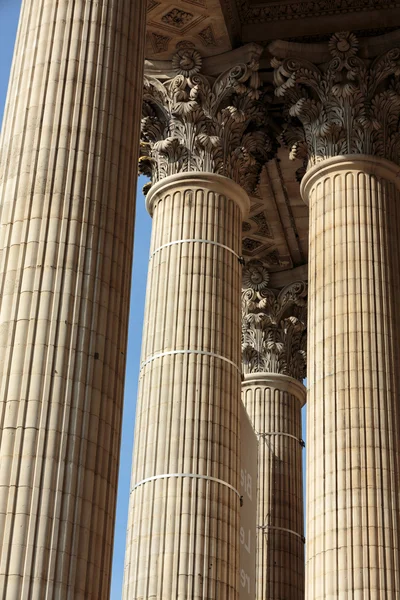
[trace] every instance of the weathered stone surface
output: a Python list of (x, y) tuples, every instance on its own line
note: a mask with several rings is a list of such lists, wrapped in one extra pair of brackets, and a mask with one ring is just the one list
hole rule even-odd
[(303, 59), (291, 58), (272, 61), (275, 71), (276, 95), (284, 99), (291, 122), (283, 133), (283, 139), (290, 146), (292, 157), (304, 160), (306, 168), (330, 157), (353, 154), (373, 155), (400, 163), (400, 48), (393, 48), (372, 61), (358, 57), (358, 39), (352, 32), (341, 32), (332, 36), (328, 45), (332, 59), (326, 64), (317, 66)]
[(139, 127), (144, 55), (145, 4), (140, 0), (57, 1), (28, 0), (23, 3), (0, 149), (0, 599), (5, 600), (51, 599), (106, 600), (109, 596), (121, 424), (134, 220), (134, 195)]
[(395, 599), (400, 596), (400, 542), (399, 429), (400, 417), (399, 392), (400, 386), (399, 353), (400, 318), (396, 303), (400, 287), (399, 252), (400, 211), (399, 169), (395, 164), (373, 156), (353, 156), (330, 158), (308, 171), (303, 180), (303, 196), (310, 206), (309, 320), (308, 328), (307, 479), (307, 572), (306, 596), (315, 600), (367, 597)]
[(306, 302), (307, 286), (304, 282), (293, 282), (281, 290), (274, 290), (269, 287), (269, 274), (266, 268), (258, 261), (251, 261), (243, 268), (242, 289), (242, 365), (244, 374), (261, 372), (268, 373), (278, 373), (288, 375), (302, 381), (306, 376), (306, 320), (307, 306)]
[(173, 56), (172, 67), (177, 76), (165, 81), (152, 77), (145, 77), (140, 172), (150, 177), (153, 184), (169, 175), (194, 171), (216, 173), (230, 178), (251, 194), (257, 187), (262, 166), (274, 154), (275, 144), (268, 130), (267, 105), (261, 101), (260, 81), (258, 73), (258, 61), (262, 49), (256, 46), (248, 63), (238, 64), (213, 79), (202, 74), (202, 58), (197, 50), (183, 49)]
[(279, 600), (284, 597), (293, 600), (303, 600), (305, 580), (302, 465), (301, 408), (305, 404), (306, 390), (303, 384), (286, 375), (260, 372), (246, 374), (242, 383), (242, 398), (259, 441), (258, 464), (258, 509), (257, 520), (258, 526), (256, 564), (257, 568), (256, 591), (256, 599)]
[(238, 600), (239, 582), (239, 477), (240, 329), (240, 290), (241, 268), (238, 258), (240, 250), (242, 217), (249, 207), (248, 197), (237, 184), (222, 176), (210, 173), (177, 173), (155, 184), (147, 196), (148, 207), (153, 216), (153, 225), (137, 413), (123, 599), (130, 600), (148, 598), (185, 600), (222, 599)]

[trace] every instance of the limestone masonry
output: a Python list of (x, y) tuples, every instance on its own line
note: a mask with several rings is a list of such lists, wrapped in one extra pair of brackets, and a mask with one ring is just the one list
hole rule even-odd
[[(153, 221), (138, 394), (122, 600), (398, 600), (400, 596), (400, 313), (397, 306), (400, 284), (400, 2), (359, 0), (62, 0), (23, 0), (0, 144), (0, 600), (109, 600), (126, 357), (137, 172), (147, 176), (146, 204)], [(307, 401), (306, 487), (303, 491), (301, 412)]]

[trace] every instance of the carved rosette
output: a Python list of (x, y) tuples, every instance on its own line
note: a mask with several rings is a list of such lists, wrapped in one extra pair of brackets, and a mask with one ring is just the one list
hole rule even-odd
[(172, 67), (177, 76), (164, 82), (151, 76), (145, 78), (141, 144), (140, 172), (150, 177), (152, 184), (172, 174), (195, 171), (210, 172), (227, 176), (239, 184), (250, 194), (256, 188), (262, 167), (273, 154), (275, 144), (269, 135), (265, 99), (261, 97), (258, 63), (259, 54), (255, 51), (253, 57), (248, 64), (239, 64), (215, 79), (202, 75), (202, 58), (196, 50), (183, 47), (173, 58)]
[(328, 63), (319, 67), (305, 60), (290, 58), (283, 60), (272, 59), (275, 70), (276, 95), (284, 99), (287, 108), (289, 123), (283, 134), (283, 141), (291, 148), (291, 158), (302, 158), (307, 168), (320, 161), (334, 156), (356, 154), (372, 155), (393, 161), (398, 164), (400, 160), (400, 137), (399, 128), (400, 106), (400, 48), (394, 48), (372, 61), (364, 60), (358, 56), (358, 40), (354, 34), (347, 32), (334, 34), (328, 44), (332, 58)]
[(285, 374), (301, 381), (306, 377), (306, 354), (307, 284), (303, 282), (295, 282), (280, 290), (274, 290), (268, 287), (269, 281), (269, 273), (260, 263), (253, 261), (244, 267), (243, 274), (242, 305), (242, 365), (244, 374), (260, 372)]

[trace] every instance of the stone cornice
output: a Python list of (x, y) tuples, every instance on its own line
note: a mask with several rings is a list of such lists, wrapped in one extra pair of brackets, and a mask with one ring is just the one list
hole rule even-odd
[(359, 44), (355, 35), (348, 32), (334, 34), (329, 43), (331, 59), (328, 63), (318, 66), (304, 59), (295, 57), (282, 60), (274, 59), (276, 95), (285, 101), (289, 123), (283, 134), (283, 141), (291, 148), (291, 158), (301, 158), (308, 167), (328, 158), (341, 155), (364, 154), (388, 159), (398, 164), (400, 160), (400, 136), (399, 129), (400, 107), (400, 48), (393, 48), (372, 61), (361, 59), (359, 55)]
[(244, 374), (257, 373), (277, 373), (289, 376), (302, 381), (306, 375), (306, 350), (307, 284), (303, 281), (291, 283), (281, 290), (274, 290), (269, 287), (269, 273), (262, 265), (256, 262), (250, 262), (244, 268), (243, 273), (242, 296), (242, 365)]
[(171, 66), (175, 76), (168, 79), (145, 76), (141, 147), (140, 172), (150, 177), (153, 183), (176, 173), (201, 171), (220, 174), (232, 179), (250, 194), (256, 188), (262, 166), (274, 154), (275, 145), (269, 134), (265, 98), (261, 100), (260, 81), (258, 73), (258, 60), (262, 50), (259, 46), (252, 45), (246, 62), (240, 62), (226, 70), (216, 78), (203, 73), (203, 62), (199, 53), (193, 48), (181, 48), (174, 57)]

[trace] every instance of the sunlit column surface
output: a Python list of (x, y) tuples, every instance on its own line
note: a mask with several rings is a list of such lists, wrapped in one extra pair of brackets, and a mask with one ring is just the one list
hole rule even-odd
[(56, 1), (27, 0), (23, 2), (0, 148), (0, 456), (0, 599), (108, 599), (109, 593), (122, 408), (133, 237), (137, 154), (142, 86), (145, 15), (145, 0)]
[(153, 598), (200, 599), (237, 598), (238, 569), (239, 467), (240, 329), (240, 271), (241, 219), (248, 206), (248, 196), (238, 185), (223, 177), (208, 173), (191, 173), (170, 176), (154, 186), (148, 196), (153, 222), (136, 427), (124, 594), (125, 599)]
[(239, 600), (239, 518), (240, 502), (239, 479), (239, 423), (241, 363), (240, 346), (241, 226), (250, 204), (248, 194), (257, 186), (260, 170), (273, 149), (266, 131), (265, 105), (260, 102), (258, 60), (262, 49), (253, 45), (223, 56), (221, 76), (216, 75), (218, 61), (213, 66), (214, 76), (204, 76), (201, 56), (196, 50), (184, 49), (177, 52), (165, 75), (145, 73), (140, 170), (151, 178), (146, 204), (153, 215), (153, 225), (136, 424), (123, 596), (124, 600), (156, 599), (161, 600)]
[(303, 193), (310, 203), (310, 282), (308, 398), (307, 533), (307, 594), (312, 599), (365, 596), (395, 600), (400, 595), (400, 533), (399, 436), (400, 410), (399, 401), (400, 379), (399, 362), (400, 320), (396, 302), (400, 287), (400, 276), (398, 243), (400, 231), (400, 187), (398, 181), (399, 168), (389, 161), (369, 156), (351, 156), (329, 160), (308, 172), (303, 185)]
[(299, 56), (280, 60), (274, 60), (276, 92), (286, 102), (290, 115), (297, 118), (297, 124), (289, 123), (285, 136), (292, 145), (292, 156), (305, 160), (301, 187), (303, 199), (310, 207), (309, 250), (309, 282), (307, 444), (307, 542), (306, 595), (308, 600), (375, 598), (396, 599), (400, 596), (400, 489), (399, 481), (400, 387), (399, 353), (400, 319), (396, 304), (400, 289), (399, 246), (400, 218), (399, 73), (400, 47), (384, 50), (385, 44), (366, 46), (361, 53), (356, 35), (346, 32), (334, 34), (326, 48), (332, 59), (317, 66)]

